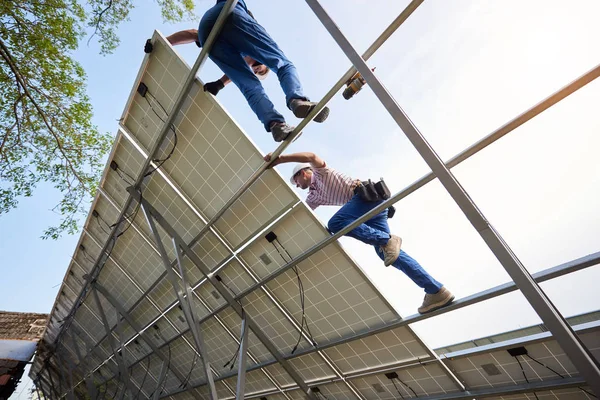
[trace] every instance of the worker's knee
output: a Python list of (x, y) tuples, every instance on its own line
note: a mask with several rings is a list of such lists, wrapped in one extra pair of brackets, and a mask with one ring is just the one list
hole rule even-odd
[(345, 225), (346, 220), (336, 214), (328, 221), (328, 230), (332, 233), (334, 234), (341, 230)]

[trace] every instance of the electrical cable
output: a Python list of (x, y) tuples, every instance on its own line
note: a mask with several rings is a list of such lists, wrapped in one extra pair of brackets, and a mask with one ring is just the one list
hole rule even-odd
[[(245, 334), (247, 327), (247, 323), (241, 333), (239, 342), (236, 350), (231, 358), (224, 364), (223, 369), (229, 365), (230, 365), (230, 370), (232, 370), (234, 366), (240, 351), (242, 343), (243, 338)], [(234, 298), (238, 295), (218, 274), (214, 277), (220, 282), (233, 294)], [(240, 305), (241, 309), (241, 317), (243, 321), (245, 318), (245, 310), (241, 301), (241, 299), (235, 301)]]
[[(526, 375), (523, 367), (519, 359), (518, 360), (518, 356), (514, 356), (514, 357), (517, 361), (519, 365), (522, 372), (524, 378), (527, 383), (529, 383), (529, 381)], [(538, 396), (537, 395), (534, 390), (534, 392), (533, 393), (536, 399), (539, 400)]]
[(110, 230), (110, 225), (101, 217), (99, 213), (95, 212), (95, 214), (93, 211), (93, 214), (96, 218), (98, 225), (103, 232), (108, 235), (110, 235), (110, 231), (109, 233), (104, 227), (101, 222), (105, 222), (104, 223)]
[(198, 354), (195, 351), (194, 353), (194, 358), (191, 366), (189, 371), (184, 380), (180, 385), (179, 388), (185, 388), (187, 385), (191, 377), (192, 372), (197, 363), (197, 362), (199, 358)]
[(146, 371), (144, 375), (144, 377), (138, 389), (138, 393), (136, 394), (135, 399), (138, 399), (141, 393), (141, 391), (145, 383), (147, 377), (149, 373), (151, 358), (152, 357), (148, 356), (147, 359)]
[[(549, 370), (558, 376), (563, 379), (566, 379), (566, 377), (558, 372), (552, 368), (535, 359), (532, 357), (527, 353), (526, 356), (530, 359), (536, 363)], [(597, 396), (582, 388), (583, 387), (578, 387), (578, 389), (579, 389), (591, 396), (595, 398), (599, 398)]]
[[(168, 155), (163, 159), (152, 159), (153, 162), (157, 163), (157, 166), (151, 170), (147, 172), (144, 176), (145, 177), (149, 176), (162, 166), (173, 154), (178, 142), (178, 138), (177, 133), (175, 126), (171, 122), (170, 127), (173, 132), (174, 136), (173, 141), (173, 146)], [(166, 116), (169, 116), (165, 109), (155, 96), (147, 89), (146, 95), (143, 96), (146, 100), (151, 109), (156, 116), (164, 123), (166, 123), (165, 119), (159, 115), (152, 104), (149, 99), (151, 98), (161, 109)]]
[(398, 393), (401, 397), (403, 399), (405, 398), (400, 391), (397, 385), (396, 384), (394, 379), (391, 379), (391, 380), (393, 384), (393, 385)]
[[(157, 382), (157, 386), (153, 392), (147, 397), (152, 398), (154, 394), (159, 388), (160, 385), (160, 389), (159, 396), (164, 391), (164, 387), (166, 383), (170, 369), (171, 355), (171, 343), (169, 343), (168, 346), (168, 352), (167, 363), (166, 368), (167, 368), (165, 376), (161, 386), (161, 382)], [(163, 335), (162, 334), (159, 326), (155, 324), (154, 327), (156, 330), (161, 339), (165, 342), (167, 342)]]
[[(299, 290), (300, 302), (302, 313), (301, 324), (301, 328), (297, 342), (291, 352), (292, 355), (297, 349), (300, 343), (302, 336), (304, 332), (304, 328), (306, 325), (306, 332), (311, 340), (311, 344), (316, 347), (317, 345), (311, 332), (306, 318), (305, 309), (305, 294), (302, 280), (296, 265), (290, 267), (294, 272), (296, 276)], [(279, 254), (285, 262), (289, 262), (294, 259), (287, 250), (281, 243), (276, 236), (275, 239), (271, 242)], [(282, 248), (289, 258), (289, 260), (286, 258), (275, 244), (275, 241)]]

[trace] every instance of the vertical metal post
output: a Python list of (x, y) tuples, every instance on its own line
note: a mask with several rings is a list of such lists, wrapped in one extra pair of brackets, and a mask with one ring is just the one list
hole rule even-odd
[(60, 395), (55, 386), (53, 377), (52, 376), (52, 372), (48, 365), (47, 367), (48, 375), (50, 381), (50, 385), (57, 398), (60, 398)]
[[(117, 362), (122, 379), (125, 383), (124, 391), (129, 390), (132, 396), (137, 392), (132, 388), (126, 364), (123, 356), (125, 349), (121, 348), (119, 352), (111, 332), (109, 324), (94, 283), (92, 286), (92, 293), (100, 314), (107, 336), (108, 341)], [(117, 322), (119, 319), (119, 315), (117, 315)]]
[[(67, 390), (67, 398), (70, 400), (74, 400), (73, 388), (72, 371), (68, 362), (68, 359), (66, 363), (57, 351), (56, 356), (61, 365), (61, 368), (59, 368), (59, 371), (62, 377), (62, 378), (65, 382), (68, 389)], [(64, 371), (65, 364), (68, 371), (68, 379), (64, 376), (66, 375)]]
[(247, 322), (244, 316), (241, 323), (241, 337), (239, 353), (238, 360), (238, 372), (237, 381), (236, 396), (236, 400), (243, 400), (245, 393), (245, 384), (247, 351), (248, 339), (248, 335)]
[[(147, 332), (142, 330), (142, 329), (133, 319), (129, 314), (107, 289), (102, 286), (99, 282), (94, 282), (94, 288), (104, 296), (113, 306), (117, 311), (141, 337), (158, 357), (169, 365), (169, 362), (163, 351), (157, 347), (149, 337)], [(171, 368), (172, 373), (179, 379), (180, 383), (184, 383), (185, 378), (177, 369)]]
[(88, 393), (94, 400), (97, 396), (97, 391), (90, 377), (86, 375), (84, 367), (85, 367), (85, 363), (83, 358), (78, 344), (75, 338), (75, 332), (71, 332), (71, 335), (70, 335), (75, 352), (78, 359), (79, 365), (82, 369), (84, 375), (84, 379)]
[(153, 400), (158, 400), (162, 391), (162, 388), (164, 384), (164, 380), (166, 379), (166, 375), (168, 368), (167, 362), (163, 361), (158, 379), (156, 388), (153, 394)]
[(485, 217), (434, 150), (368, 66), (364, 60), (356, 51), (338, 27), (317, 0), (305, 0), (337, 43), (364, 78), (388, 112), (394, 119), (446, 189), (471, 223), (503, 266), (581, 374), (596, 393), (600, 393), (600, 366), (574, 332), (559, 312), (499, 234)]
[(173, 270), (165, 248), (163, 244), (152, 215), (148, 211), (144, 201), (142, 201), (141, 207), (154, 238), (163, 263), (167, 273), (167, 276), (180, 303), (187, 323), (192, 333), (198, 353), (201, 355), (209, 388), (209, 393), (211, 400), (218, 400), (218, 397), (211, 369), (200, 328), (196, 322), (195, 315), (191, 307), (194, 302), (192, 297), (192, 292), (185, 278), (185, 272), (183, 267), (179, 249), (175, 242), (173, 243), (177, 256), (177, 261), (186, 293), (185, 299), (183, 294), (177, 277)]
[[(175, 242), (176, 246), (180, 247), (181, 249), (227, 302), (241, 318), (244, 317), (245, 313), (240, 305), (234, 298), (229, 291), (224, 288), (210, 272), (210, 271), (197, 255), (191, 249), (168, 222), (156, 211), (152, 205), (142, 198), (140, 194), (131, 188), (127, 190), (132, 194), (136, 194), (137, 198), (158, 223)], [(317, 400), (316, 396), (298, 373), (284, 357), (280, 353), (270, 340), (253, 321), (250, 316), (246, 315), (247, 328), (252, 330), (255, 335), (275, 358), (283, 368), (298, 385), (308, 399)]]

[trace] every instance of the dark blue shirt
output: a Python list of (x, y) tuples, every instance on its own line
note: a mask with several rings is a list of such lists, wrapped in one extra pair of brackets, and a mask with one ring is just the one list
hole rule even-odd
[[(244, 0), (238, 0), (236, 7), (239, 6), (240, 6), (246, 11), (248, 11), (247, 7)], [(226, 0), (217, 0), (216, 3), (222, 3), (226, 2)]]

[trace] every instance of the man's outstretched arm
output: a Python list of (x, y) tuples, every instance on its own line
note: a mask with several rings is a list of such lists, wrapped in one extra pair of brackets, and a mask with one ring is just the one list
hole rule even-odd
[(315, 154), (311, 152), (299, 152), (285, 155), (281, 155), (272, 161), (271, 153), (264, 156), (264, 160), (270, 163), (269, 167), (273, 167), (280, 164), (293, 162), (300, 163), (310, 163), (312, 167), (317, 168), (322, 168), (326, 166), (325, 161)]
[(182, 44), (186, 44), (195, 42), (198, 38), (198, 34), (196, 29), (190, 29), (188, 30), (184, 30), (174, 33), (166, 38), (170, 43), (170, 44), (174, 46)]

